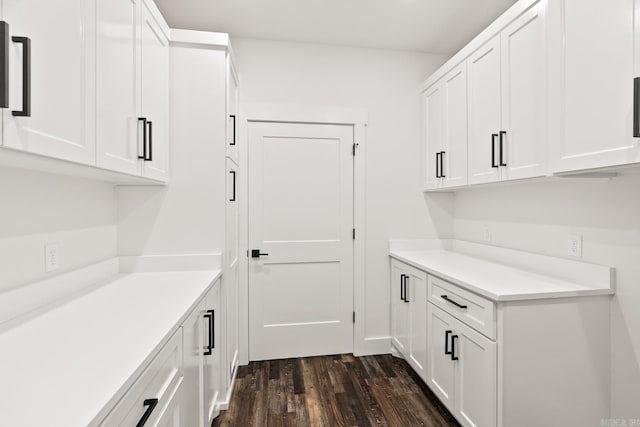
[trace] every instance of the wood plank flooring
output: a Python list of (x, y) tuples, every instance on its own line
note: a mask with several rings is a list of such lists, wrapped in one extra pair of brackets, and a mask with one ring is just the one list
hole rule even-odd
[(388, 355), (361, 357), (340, 355), (330, 356), (255, 362), (239, 368), (234, 391), (229, 408), (214, 421), (213, 427), (288, 427), (381, 426), (398, 427), (421, 426), (436, 427), (459, 426), (451, 415), (404, 360)]

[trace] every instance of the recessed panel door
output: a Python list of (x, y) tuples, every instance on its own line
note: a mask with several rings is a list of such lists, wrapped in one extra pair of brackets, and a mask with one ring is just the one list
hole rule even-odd
[(260, 360), (328, 354), (350, 353), (353, 349), (353, 166), (352, 145), (354, 141), (352, 126), (315, 124), (250, 122), (249, 127), (249, 233), (250, 247), (249, 272), (250, 360)]

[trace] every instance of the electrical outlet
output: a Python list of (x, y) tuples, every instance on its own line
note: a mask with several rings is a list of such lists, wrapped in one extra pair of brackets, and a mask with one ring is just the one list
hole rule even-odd
[(47, 244), (45, 247), (45, 271), (50, 272), (59, 269), (59, 244)]
[(582, 257), (582, 235), (569, 235), (568, 242), (568, 255), (576, 257)]
[(490, 242), (491, 240), (491, 232), (489, 228), (485, 226), (483, 229), (483, 238), (485, 242)]

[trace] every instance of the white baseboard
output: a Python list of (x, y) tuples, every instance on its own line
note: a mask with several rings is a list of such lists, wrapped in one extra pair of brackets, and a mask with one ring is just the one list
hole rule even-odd
[(372, 338), (365, 338), (354, 350), (354, 356), (367, 356), (385, 354), (389, 354), (391, 351), (391, 337), (374, 337)]
[(217, 404), (217, 411), (227, 410), (229, 407), (233, 392), (234, 388), (239, 365), (240, 364), (236, 363), (231, 376), (231, 382), (226, 394), (223, 400), (219, 400)]

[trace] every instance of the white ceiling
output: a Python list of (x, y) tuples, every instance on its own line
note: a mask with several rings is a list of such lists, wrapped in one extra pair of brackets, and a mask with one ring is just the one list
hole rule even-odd
[(517, 0), (155, 0), (171, 27), (176, 28), (225, 32), (237, 37), (344, 45), (350, 46), (397, 49), (450, 54), (458, 50)]

